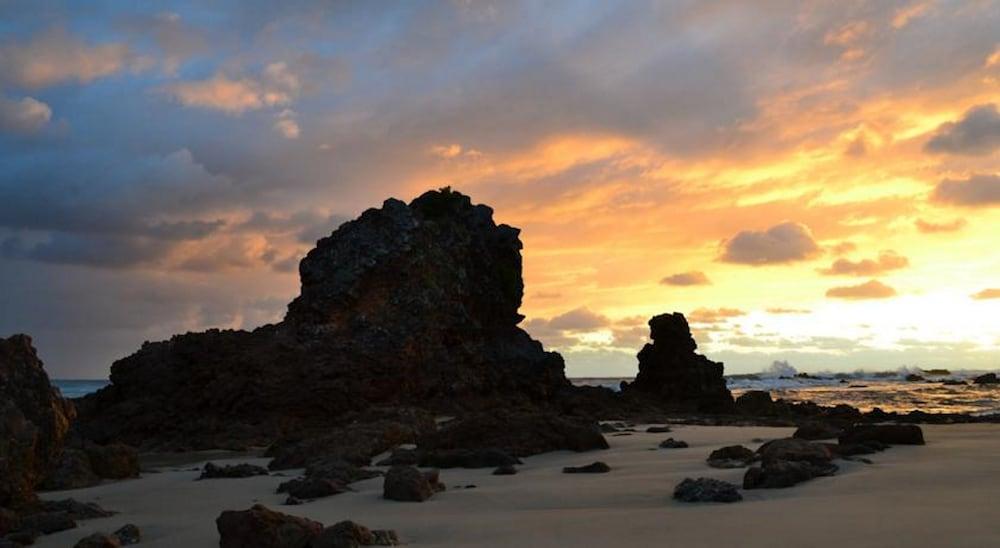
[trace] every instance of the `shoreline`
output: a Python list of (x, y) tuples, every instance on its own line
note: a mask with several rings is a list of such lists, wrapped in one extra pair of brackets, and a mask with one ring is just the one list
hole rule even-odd
[[(273, 488), (298, 472), (290, 469), (281, 476), (195, 481), (197, 471), (160, 469), (139, 479), (76, 490), (40, 493), (44, 499), (75, 498), (121, 512), (113, 517), (81, 522), (79, 528), (39, 538), (37, 547), (68, 546), (93, 531), (111, 531), (125, 523), (136, 523), (144, 533), (143, 547), (186, 546), (192, 548), (219, 546), (214, 520), (222, 510), (243, 510), (258, 502), (280, 512), (308, 517), (329, 524), (349, 518), (371, 527), (396, 529), (405, 544), (426, 547), (573, 546), (711, 545), (770, 546), (777, 542), (789, 545), (828, 546), (997, 545), (1000, 540), (995, 494), (1000, 488), (1000, 425), (990, 424), (924, 425), (927, 446), (898, 446), (870, 457), (874, 464), (838, 461), (840, 473), (786, 489), (743, 491), (745, 501), (733, 504), (684, 504), (671, 499), (672, 488), (685, 477), (710, 477), (738, 483), (745, 469), (720, 470), (708, 467), (704, 461), (709, 452), (727, 444), (757, 446), (752, 440), (791, 436), (792, 428), (674, 425), (671, 434), (634, 433), (627, 436), (608, 436), (609, 450), (575, 453), (562, 451), (525, 458), (518, 476), (493, 476), (490, 469), (447, 469), (440, 472), (448, 490), (419, 505), (382, 500), (380, 477), (352, 484), (350, 492), (296, 506), (284, 506)], [(613, 470), (606, 475), (562, 475), (561, 467), (586, 464), (596, 460), (607, 462)], [(690, 448), (671, 450), (654, 449), (667, 436), (689, 442)], [(265, 465), (268, 459), (239, 457), (213, 460), (216, 464), (247, 462)], [(193, 459), (208, 454), (182, 454)]]

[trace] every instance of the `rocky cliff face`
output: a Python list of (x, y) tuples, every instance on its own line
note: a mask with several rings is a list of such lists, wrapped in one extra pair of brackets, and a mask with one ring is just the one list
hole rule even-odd
[(345, 414), (378, 405), (412, 405), (441, 411), (542, 404), (569, 387), (560, 355), (546, 351), (517, 326), (523, 290), (519, 230), (493, 222), (491, 208), (472, 204), (467, 196), (445, 189), (426, 193), (409, 204), (391, 198), (379, 209), (371, 209), (320, 241), (300, 264), (301, 294), (290, 304), (285, 321), (250, 332), (217, 330), (176, 336), (166, 342), (150, 343), (112, 366), (110, 386), (80, 403), (82, 434), (101, 443), (115, 439), (142, 446), (179, 449), (234, 446), (264, 442), (287, 431), (337, 422)]
[(634, 382), (623, 387), (623, 392), (627, 396), (649, 399), (666, 409), (725, 413), (733, 411), (733, 400), (723, 376), (723, 364), (711, 361), (704, 356), (696, 353), (697, 345), (692, 336), (686, 318), (680, 313), (656, 315), (649, 320), (652, 344), (646, 344), (638, 354), (639, 372)]
[(74, 414), (73, 407), (52, 387), (29, 337), (25, 335), (15, 335), (6, 339), (0, 339), (0, 507), (18, 509), (34, 502), (34, 489), (55, 462), (61, 452), (63, 440)]

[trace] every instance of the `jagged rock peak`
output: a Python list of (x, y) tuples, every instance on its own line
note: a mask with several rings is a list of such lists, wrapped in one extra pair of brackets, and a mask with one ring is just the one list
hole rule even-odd
[(733, 407), (733, 400), (723, 375), (723, 364), (714, 362), (695, 352), (697, 346), (684, 315), (676, 313), (653, 316), (649, 321), (652, 344), (646, 344), (638, 354), (639, 371), (634, 382), (623, 386), (623, 392), (654, 400), (656, 403), (681, 410), (715, 412), (731, 412)]
[(523, 294), (519, 232), (516, 228), (494, 223), (492, 209), (484, 205), (473, 205), (469, 197), (448, 188), (426, 192), (408, 205), (397, 199), (387, 199), (381, 208), (367, 210), (357, 219), (343, 224), (328, 237), (321, 239), (300, 263), (301, 293), (289, 306), (286, 320), (300, 326), (322, 326), (326, 329), (347, 329), (348, 323), (390, 325), (425, 314), (444, 320), (446, 325), (463, 326), (468, 329), (509, 326), (523, 319), (518, 313)]

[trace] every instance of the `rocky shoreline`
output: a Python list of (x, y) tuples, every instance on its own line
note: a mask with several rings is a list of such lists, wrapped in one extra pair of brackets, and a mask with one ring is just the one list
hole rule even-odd
[[(833, 459), (853, 459), (900, 444), (924, 443), (918, 424), (997, 422), (1000, 418), (910, 413), (905, 415), (773, 400), (767, 392), (748, 392), (734, 399), (724, 383), (723, 365), (700, 355), (683, 314), (662, 314), (649, 319), (651, 341), (638, 352), (638, 375), (619, 392), (597, 387), (575, 387), (565, 378), (563, 361), (518, 327), (523, 287), (518, 229), (493, 222), (491, 209), (448, 189), (428, 192), (408, 204), (392, 199), (340, 227), (305, 257), (300, 266), (302, 289), (282, 322), (250, 331), (206, 331), (151, 344), (112, 365), (110, 386), (72, 403), (53, 390), (27, 335), (0, 340), (0, 536), (0, 548), (32, 543), (39, 535), (75, 526), (75, 520), (111, 515), (99, 507), (39, 501), (34, 491), (75, 489), (140, 476), (138, 452), (267, 448), (268, 466), (205, 467), (202, 478), (225, 480), (302, 469), (302, 475), (279, 486), (289, 506), (351, 491), (350, 484), (383, 475), (369, 468), (378, 455), (385, 455), (385, 499), (423, 502), (444, 488), (433, 469), (494, 469), (497, 475), (515, 475), (521, 459), (555, 451), (584, 452), (609, 448), (605, 434), (627, 436), (637, 424), (798, 426), (795, 436), (766, 443), (754, 450), (742, 447), (708, 460), (748, 465), (742, 489), (785, 487), (837, 472)], [(327, 527), (256, 505), (248, 510), (224, 513), (217, 520), (223, 546), (350, 546), (395, 543), (393, 531), (373, 531), (349, 521)], [(679, 484), (674, 496), (683, 501), (737, 501), (736, 487), (700, 477)], [(94, 538), (79, 546), (128, 545), (118, 533)], [(573, 472), (612, 472), (606, 463), (596, 462)], [(662, 447), (683, 450), (682, 440)]]

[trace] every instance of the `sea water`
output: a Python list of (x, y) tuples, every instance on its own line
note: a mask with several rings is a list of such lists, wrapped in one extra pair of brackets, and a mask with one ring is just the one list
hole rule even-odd
[(107, 380), (83, 380), (61, 379), (54, 379), (52, 382), (60, 391), (65, 398), (78, 398), (97, 391), (111, 383)]

